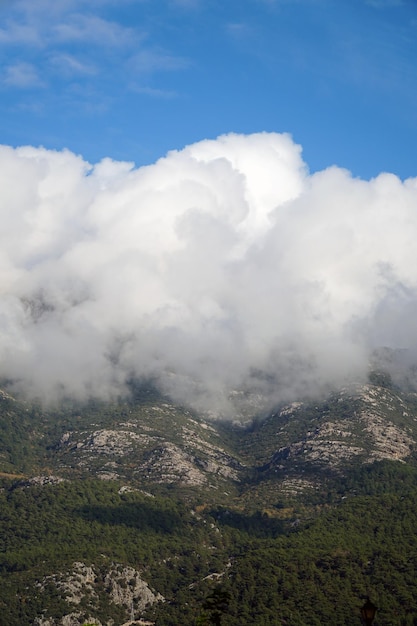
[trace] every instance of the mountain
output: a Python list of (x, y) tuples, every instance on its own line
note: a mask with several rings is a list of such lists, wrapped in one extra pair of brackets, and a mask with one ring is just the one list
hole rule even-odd
[(149, 385), (134, 386), (131, 398), (111, 403), (93, 401), (83, 404), (68, 401), (53, 409), (12, 396), (4, 389), (0, 394), (1, 560), (0, 622), (12, 626), (79, 626), (86, 624), (117, 626), (127, 623), (185, 624), (208, 623), (237, 624), (357, 624), (362, 596), (371, 594), (379, 608), (377, 624), (417, 624), (417, 601), (413, 590), (417, 574), (415, 526), (417, 522), (417, 394), (400, 388), (385, 373), (373, 372), (368, 383), (348, 386), (317, 402), (301, 401), (277, 407), (265, 417), (254, 416), (250, 422), (210, 421), (186, 407), (177, 406)]

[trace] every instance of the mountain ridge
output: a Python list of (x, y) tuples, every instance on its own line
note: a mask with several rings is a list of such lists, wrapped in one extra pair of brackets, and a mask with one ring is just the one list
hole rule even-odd
[(93, 402), (59, 410), (49, 410), (20, 400), (3, 391), (0, 396), (1, 426), (0, 471), (7, 474), (44, 473), (67, 479), (71, 475), (79, 477), (95, 477), (105, 480), (128, 480), (143, 486), (155, 485), (217, 489), (230, 489), (235, 493), (244, 490), (245, 484), (273, 478), (277, 481), (296, 475), (308, 475), (320, 482), (320, 474), (340, 476), (354, 466), (381, 460), (405, 461), (412, 458), (417, 444), (417, 395), (394, 387), (369, 382), (349, 386), (331, 394), (321, 402), (295, 402), (279, 407), (261, 420), (254, 418), (250, 425), (206, 419), (187, 408), (177, 406), (166, 397), (144, 392), (135, 399), (110, 403)]
[[(331, 598), (342, 592), (344, 562), (349, 560), (351, 593), (337, 623), (348, 626), (357, 596), (371, 587), (388, 615), (391, 610), (384, 600), (380, 577), (367, 565), (382, 549), (375, 541), (376, 528), (390, 523), (396, 529), (407, 501), (414, 516), (414, 485), (417, 481), (417, 396), (411, 391), (402, 391), (386, 377), (377, 376), (367, 383), (342, 388), (319, 402), (300, 401), (278, 407), (263, 418), (245, 425), (208, 419), (145, 388), (128, 400), (111, 403), (91, 402), (47, 409), (1, 392), (0, 397), (0, 476), (3, 517), (0, 523), (3, 537), (0, 604), (11, 626), (110, 626), (143, 620), (158, 625), (204, 623), (204, 597), (221, 585), (233, 598), (223, 623), (271, 624), (288, 623), (304, 626), (317, 623), (301, 609), (303, 577), (321, 576)], [(291, 577), (291, 593), (281, 586), (274, 592), (282, 608), (269, 611), (276, 598), (267, 598), (255, 578), (248, 588), (243, 571), (255, 572), (259, 552), (271, 582)], [(305, 550), (304, 536), (310, 547), (303, 559), (311, 562), (308, 574), (300, 563), (295, 570), (283, 551)], [(399, 600), (401, 586), (413, 582), (412, 574), (409, 581), (391, 584), (399, 590), (388, 594), (394, 607)], [(328, 558), (341, 580), (337, 587), (327, 577)], [(309, 597), (313, 614), (320, 589), (312, 586)], [(330, 528), (340, 523), (346, 538), (335, 539)], [(403, 533), (396, 544), (406, 541), (409, 549), (415, 544), (411, 534)], [(370, 537), (368, 543), (353, 547), (359, 532)], [(370, 497), (376, 522), (362, 508)], [(318, 623), (328, 623), (330, 608), (324, 608)], [(251, 586), (257, 589), (258, 601), (249, 601)], [(417, 620), (417, 607), (410, 601), (411, 612)], [(243, 604), (235, 605), (236, 589)], [(10, 598), (25, 598), (22, 606)], [(313, 528), (324, 528), (317, 536)]]

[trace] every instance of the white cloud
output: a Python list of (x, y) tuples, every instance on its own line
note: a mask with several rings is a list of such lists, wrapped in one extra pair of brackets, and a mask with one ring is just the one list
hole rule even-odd
[(53, 38), (60, 42), (86, 42), (107, 47), (109, 46), (122, 47), (134, 43), (138, 43), (141, 39), (140, 35), (134, 29), (123, 26), (115, 22), (109, 21), (94, 15), (75, 14), (70, 16), (69, 20), (58, 22), (52, 28)]
[(9, 86), (23, 89), (37, 87), (43, 87), (44, 83), (39, 76), (37, 68), (32, 64), (24, 62), (18, 62), (13, 64), (6, 66), (3, 79), (4, 83)]
[[(144, 29), (128, 26), (100, 15), (101, 5), (113, 3), (96, 1), (88, 4), (82, 0), (63, 0), (59, 2), (44, 0), (35, 3), (24, 0), (18, 0), (13, 6), (0, 30), (0, 47), (7, 47), (13, 56), (3, 80), (11, 87), (54, 85), (57, 74), (69, 83), (67, 93), (73, 88), (73, 81), (94, 80), (95, 93), (102, 97), (111, 79), (121, 89), (141, 90), (155, 97), (171, 98), (174, 94), (173, 90), (148, 84), (149, 78), (155, 73), (176, 71), (188, 67), (189, 61), (147, 41), (148, 35)], [(145, 85), (142, 78), (145, 74), (147, 79)]]
[(88, 61), (87, 62), (73, 55), (66, 53), (51, 55), (49, 63), (54, 70), (67, 77), (80, 75), (83, 76), (92, 76), (98, 73), (98, 68), (92, 63)]
[(404, 5), (404, 0), (366, 0), (366, 4), (367, 4), (376, 8), (383, 8), (396, 6), (400, 6)]
[(131, 376), (150, 376), (175, 397), (194, 406), (230, 412), (229, 389), (245, 389), (264, 394), (266, 403), (319, 392), (353, 378), (364, 377), (372, 351), (378, 347), (407, 348), (416, 356), (417, 264), (414, 241), (417, 224), (417, 178), (404, 181), (386, 173), (369, 182), (352, 178), (349, 172), (333, 167), (310, 176), (298, 148), (288, 135), (262, 133), (248, 136), (228, 135), (198, 143), (168, 154), (152, 166), (139, 168), (107, 159), (93, 167), (68, 151), (58, 152), (32, 148), (0, 148), (0, 376), (15, 379), (22, 389), (50, 397), (60, 393), (109, 395), (119, 392)]
[(0, 29), (0, 44), (6, 45), (9, 44), (21, 44), (29, 46), (43, 47), (44, 43), (38, 28), (35, 25), (31, 24), (20, 23), (16, 21), (10, 20)]
[(243, 22), (235, 22), (226, 24), (226, 30), (232, 37), (246, 39), (249, 34), (250, 36), (253, 32), (252, 26), (247, 23)]
[(165, 51), (157, 49), (142, 49), (130, 59), (130, 67), (138, 74), (150, 74), (163, 71), (174, 71), (186, 68), (190, 63), (187, 59), (173, 55)]
[(16, 3), (12, 15), (0, 30), (0, 44), (21, 44), (44, 47), (49, 45), (83, 43), (90, 46), (113, 47), (120, 48), (136, 44), (142, 40), (142, 35), (134, 29), (110, 20), (105, 19), (95, 14), (77, 12), (76, 3), (53, 3), (51, 7), (47, 2), (42, 3), (31, 3), (37, 5), (35, 10), (22, 10), (27, 7)]
[(203, 0), (170, 0), (170, 1), (172, 5), (187, 9), (195, 9), (199, 7), (203, 4)]
[(130, 89), (135, 92), (141, 94), (155, 98), (162, 99), (170, 99), (175, 98), (179, 95), (176, 92), (152, 87), (148, 86), (142, 86), (134, 84), (130, 84)]

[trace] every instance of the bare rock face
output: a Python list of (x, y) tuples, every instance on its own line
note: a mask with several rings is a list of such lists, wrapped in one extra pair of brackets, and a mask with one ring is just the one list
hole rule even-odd
[(80, 604), (81, 601), (86, 595), (93, 599), (97, 598), (97, 594), (94, 588), (97, 578), (95, 571), (92, 567), (80, 562), (76, 562), (73, 567), (74, 567), (73, 571), (67, 574), (65, 578), (57, 581), (57, 587), (62, 590), (68, 602), (75, 605)]
[(146, 461), (138, 467), (138, 472), (153, 482), (166, 484), (179, 483), (186, 485), (202, 485), (206, 483), (206, 478), (202, 471), (195, 466), (192, 456), (188, 454), (173, 444), (169, 443), (166, 443), (153, 450)]
[(92, 453), (107, 456), (122, 456), (130, 453), (135, 450), (138, 446), (147, 446), (155, 439), (145, 434), (136, 432), (125, 428), (119, 429), (103, 429), (95, 430), (90, 433), (81, 433), (75, 434), (67, 432), (61, 437), (61, 445), (77, 451), (81, 455), (87, 455)]
[(142, 580), (139, 572), (132, 567), (119, 565), (112, 568), (106, 576), (104, 581), (111, 600), (114, 604), (125, 607), (130, 610), (132, 606), (139, 612), (157, 602), (164, 601), (163, 595), (153, 593), (145, 581)]
[(33, 626), (81, 626), (93, 624), (97, 626), (115, 626), (112, 620), (104, 623), (94, 617), (94, 609), (100, 606), (100, 594), (104, 592), (111, 602), (118, 606), (124, 607), (126, 611), (126, 616), (133, 614), (139, 619), (143, 611), (154, 603), (164, 601), (163, 595), (153, 592), (142, 578), (140, 572), (131, 567), (113, 563), (104, 574), (100, 568), (80, 562), (75, 562), (71, 571), (50, 576), (38, 583), (41, 593), (47, 584), (53, 583), (62, 594), (68, 604), (74, 606), (87, 605), (91, 617), (87, 617), (79, 610), (71, 611), (59, 620), (47, 617), (37, 618)]
[(373, 443), (373, 449), (370, 457), (375, 460), (385, 459), (396, 460), (402, 460), (409, 456), (413, 449), (414, 442), (410, 432), (394, 423), (392, 416), (400, 414), (407, 416), (407, 407), (401, 397), (380, 387), (365, 384), (361, 389), (361, 398), (363, 405), (360, 417)]
[(64, 481), (64, 479), (58, 476), (48, 475), (38, 475), (40, 476), (35, 476), (29, 479), (27, 482), (30, 485), (51, 485), (58, 484)]
[(295, 497), (309, 491), (318, 489), (329, 476), (342, 476), (353, 467), (385, 460), (406, 462), (415, 449), (417, 442), (417, 395), (404, 393), (392, 388), (369, 383), (352, 385), (332, 394), (320, 403), (293, 403), (274, 412), (254, 430), (249, 447), (259, 458), (258, 476), (273, 481), (278, 495)]
[(163, 404), (148, 407), (138, 416), (130, 415), (128, 421), (124, 420), (113, 424), (112, 428), (97, 428), (97, 424), (91, 424), (91, 428), (67, 431), (61, 437), (57, 450), (61, 463), (61, 468), (76, 467), (83, 472), (93, 474), (102, 479), (116, 480), (134, 477), (140, 482), (159, 484), (172, 484), (191, 486), (203, 486), (213, 482), (239, 481), (242, 468), (239, 462), (222, 444), (218, 433), (214, 426), (201, 420), (195, 419), (186, 411), (179, 412), (172, 405)]
[[(394, 393), (374, 385), (364, 385), (341, 391), (338, 403), (352, 403), (352, 410), (341, 419), (335, 419), (336, 411), (324, 411), (312, 428), (305, 431), (302, 438), (278, 449), (273, 458), (274, 462), (287, 461), (301, 459), (305, 461), (335, 468), (341, 467), (356, 457), (362, 457), (362, 461), (369, 462), (382, 459), (403, 460), (412, 453), (414, 443), (411, 433), (394, 422), (394, 417), (405, 413), (406, 407), (403, 400)], [(295, 403), (281, 410), (279, 417), (290, 416), (294, 421), (298, 418), (297, 414), (303, 405)]]

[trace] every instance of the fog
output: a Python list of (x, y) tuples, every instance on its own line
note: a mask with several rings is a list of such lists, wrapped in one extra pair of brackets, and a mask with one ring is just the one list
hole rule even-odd
[(54, 402), (63, 397), (110, 399), (126, 393), (129, 380), (151, 380), (174, 400), (217, 415), (232, 416), (247, 401), (267, 408), (275, 403), (316, 396), (348, 382), (366, 380), (370, 358), (376, 348), (406, 349), (411, 361), (417, 352), (417, 178), (402, 181), (387, 172), (369, 181), (353, 178), (349, 172), (334, 166), (310, 175), (299, 146), (287, 134), (261, 133), (247, 136), (231, 134), (176, 150), (152, 165), (140, 168), (108, 158), (93, 166), (69, 151), (57, 152), (35, 147), (0, 147), (0, 376), (16, 392)]

